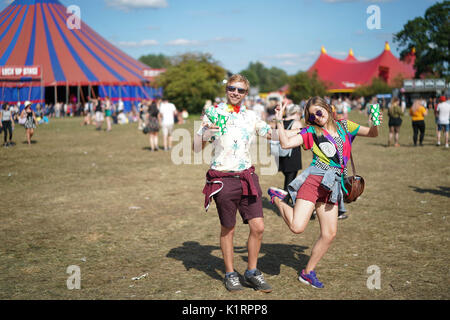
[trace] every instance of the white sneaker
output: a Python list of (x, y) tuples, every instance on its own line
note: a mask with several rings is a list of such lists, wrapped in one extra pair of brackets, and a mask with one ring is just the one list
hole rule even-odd
[(445, 148), (449, 148), (449, 144), (447, 144), (446, 143)]

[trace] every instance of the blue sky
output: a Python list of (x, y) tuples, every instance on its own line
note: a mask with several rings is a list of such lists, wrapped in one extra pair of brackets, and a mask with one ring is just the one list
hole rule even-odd
[[(59, 0), (65, 6), (76, 5), (80, 7), (82, 20), (104, 37), (136, 59), (145, 54), (157, 54), (174, 55), (186, 52), (209, 52), (225, 68), (233, 72), (238, 72), (246, 68), (250, 62), (260, 61), (268, 67), (274, 66), (283, 69), (291, 74), (308, 69), (318, 58), (322, 44), (329, 54), (337, 58), (346, 58), (349, 48), (353, 49), (356, 58), (363, 60), (374, 58), (383, 51), (385, 41), (389, 41), (393, 54), (398, 56), (399, 50), (392, 40), (392, 34), (401, 30), (406, 22), (418, 16), (423, 16), (427, 8), (440, 1), (432, 0), (228, 0), (224, 1), (214, 0)], [(380, 7), (381, 28), (370, 30), (366, 23), (370, 15), (366, 11), (371, 4)], [(0, 8), (2, 11), (11, 0), (2, 0)]]

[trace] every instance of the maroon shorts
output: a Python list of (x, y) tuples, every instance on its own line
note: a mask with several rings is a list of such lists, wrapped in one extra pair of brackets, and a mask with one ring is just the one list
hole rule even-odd
[(222, 179), (223, 183), (223, 187), (222, 190), (213, 196), (216, 204), (221, 225), (228, 228), (234, 227), (236, 223), (236, 214), (238, 209), (244, 224), (248, 224), (248, 221), (254, 218), (263, 217), (262, 196), (262, 192), (259, 183), (258, 177), (255, 173), (251, 175), (258, 190), (258, 196), (242, 196), (242, 187), (240, 179), (235, 177), (226, 177)]
[(298, 191), (296, 198), (306, 200), (315, 203), (319, 202), (322, 203), (326, 203), (336, 205), (338, 205), (338, 202), (334, 203), (330, 201), (331, 191), (327, 190), (321, 186), (321, 182), (324, 176), (309, 175)]

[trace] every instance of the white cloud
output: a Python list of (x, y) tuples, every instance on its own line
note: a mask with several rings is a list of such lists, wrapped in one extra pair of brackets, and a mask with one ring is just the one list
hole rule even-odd
[(217, 37), (210, 40), (208, 41), (213, 42), (218, 42), (225, 43), (234, 42), (238, 42), (242, 41), (242, 38), (236, 37)]
[(144, 39), (146, 40), (136, 41), (120, 41), (116, 43), (118, 46), (123, 47), (132, 48), (145, 47), (154, 46), (159, 44), (158, 41), (149, 39)]
[(201, 44), (200, 42), (196, 40), (192, 40), (179, 38), (179, 39), (174, 40), (170, 41), (167, 42), (166, 45), (171, 46), (197, 46)]
[(193, 40), (181, 38), (169, 41), (164, 44), (167, 46), (203, 46), (211, 44), (224, 43), (231, 43), (238, 42), (242, 41), (242, 38), (234, 37), (216, 37), (214, 38), (202, 41), (197, 40)]
[(130, 9), (134, 9), (151, 8), (155, 9), (164, 8), (168, 6), (167, 0), (104, 0), (108, 3), (107, 4), (118, 8), (127, 10)]

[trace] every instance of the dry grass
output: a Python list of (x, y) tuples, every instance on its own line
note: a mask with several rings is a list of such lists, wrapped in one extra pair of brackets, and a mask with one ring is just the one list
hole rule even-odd
[[(297, 281), (298, 272), (306, 263), (319, 232), (318, 221), (311, 221), (303, 235), (292, 235), (269, 202), (265, 192), (270, 185), (282, 186), (283, 175), (260, 175), (261, 186), (264, 192), (265, 235), (258, 265), (275, 290), (270, 294), (260, 294), (248, 288), (238, 295), (228, 293), (223, 286), (224, 267), (218, 242), (219, 224), (214, 204), (207, 214), (204, 210), (202, 189), (207, 165), (173, 165), (169, 152), (149, 152), (147, 137), (137, 130), (136, 125), (114, 126), (112, 133), (98, 132), (91, 127), (80, 127), (80, 119), (59, 119), (38, 128), (35, 137), (36, 143), (30, 147), (24, 144), (24, 128), (17, 126), (15, 134), (16, 147), (0, 150), (0, 184), (1, 188), (0, 233), (0, 299), (251, 299), (449, 299), (449, 214), (450, 182), (449, 150), (435, 147), (435, 127), (433, 117), (428, 116), (425, 147), (412, 147), (412, 129), (407, 116), (401, 129), (401, 148), (386, 148), (388, 126), (384, 124), (380, 137), (373, 139), (356, 138), (354, 154), (358, 171), (366, 179), (366, 190), (361, 199), (348, 206), (350, 218), (339, 222), (338, 237), (317, 268), (320, 278), (326, 285), (325, 290), (314, 290)], [(238, 220), (235, 242), (235, 269), (242, 274), (246, 267), (246, 241), (249, 228)], [(381, 290), (368, 290), (366, 269), (372, 265), (380, 266), (381, 273)], [(78, 265), (81, 270), (81, 290), (67, 290), (68, 265)], [(352, 114), (351, 118), (362, 124), (367, 122), (361, 114)], [(303, 151), (303, 167), (308, 166), (311, 156)], [(130, 279), (146, 273), (148, 277), (135, 281)], [(192, 131), (192, 119), (184, 127)]]

